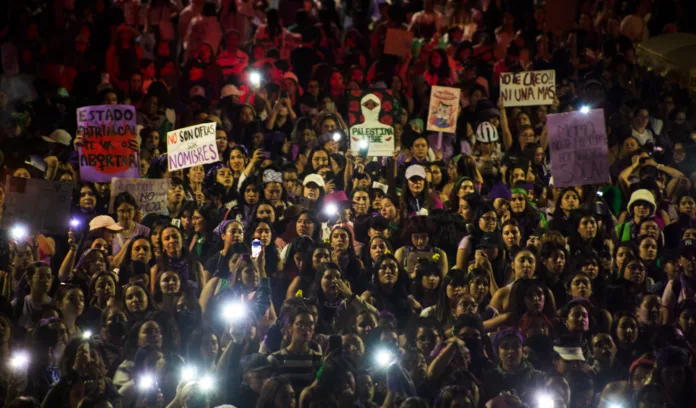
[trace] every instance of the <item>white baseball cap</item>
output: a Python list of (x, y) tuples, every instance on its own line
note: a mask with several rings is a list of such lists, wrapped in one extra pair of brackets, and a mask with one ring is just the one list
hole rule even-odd
[(416, 164), (410, 166), (406, 169), (405, 176), (407, 180), (412, 178), (413, 177), (420, 177), (424, 179), (426, 178), (426, 173), (424, 167), (420, 165)]
[(89, 225), (90, 229), (88, 230), (93, 231), (102, 228), (106, 228), (112, 231), (120, 231), (124, 229), (116, 223), (112, 217), (105, 215), (95, 216), (90, 222)]
[(221, 99), (230, 96), (241, 96), (245, 93), (242, 91), (234, 85), (230, 84), (223, 86), (220, 97)]
[(305, 186), (309, 183), (313, 183), (318, 185), (319, 187), (323, 188), (325, 184), (323, 179), (320, 175), (316, 174), (310, 174), (305, 177), (303, 181), (303, 185)]
[(72, 138), (68, 132), (62, 129), (56, 129), (48, 136), (42, 136), (43, 140), (49, 143), (57, 143), (62, 144), (66, 146), (70, 146)]

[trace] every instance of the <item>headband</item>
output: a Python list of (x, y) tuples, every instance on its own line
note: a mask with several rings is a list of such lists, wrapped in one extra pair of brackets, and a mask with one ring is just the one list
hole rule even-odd
[(511, 190), (511, 194), (521, 194), (525, 196), (525, 198), (528, 194), (527, 190), (518, 187), (516, 188), (512, 188)]

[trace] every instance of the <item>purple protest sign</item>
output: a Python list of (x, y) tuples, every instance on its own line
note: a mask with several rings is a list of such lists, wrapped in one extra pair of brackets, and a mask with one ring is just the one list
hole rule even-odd
[(83, 107), (77, 110), (78, 134), (83, 136), (84, 141), (82, 146), (79, 150), (80, 176), (81, 180), (95, 182), (110, 182), (113, 177), (126, 178), (139, 178), (139, 167), (138, 154), (130, 148), (130, 140), (137, 136), (135, 107), (128, 105), (101, 105)]
[(585, 112), (580, 111), (547, 115), (547, 121), (552, 168), (551, 172), (554, 182), (554, 187), (565, 187), (603, 183), (610, 180), (608, 160), (608, 150), (604, 114), (603, 109), (596, 109)]

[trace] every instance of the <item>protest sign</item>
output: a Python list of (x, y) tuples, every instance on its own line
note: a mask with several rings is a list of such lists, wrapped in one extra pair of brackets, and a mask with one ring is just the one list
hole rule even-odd
[(168, 215), (167, 204), (167, 196), (169, 188), (171, 184), (171, 179), (126, 179), (114, 178), (111, 182), (111, 197), (109, 205), (109, 213), (115, 212), (114, 203), (115, 197), (122, 192), (127, 192), (131, 194), (139, 204), (139, 208), (146, 214), (153, 213)]
[(515, 73), (501, 73), (500, 80), (500, 96), (503, 100), (506, 107), (524, 106), (547, 105), (552, 104), (555, 97), (555, 71), (550, 70), (544, 71), (526, 71)]
[(215, 138), (216, 134), (216, 124), (212, 122), (179, 129), (167, 133), (167, 148), (169, 167), (170, 171), (183, 169), (198, 165), (202, 165), (212, 163), (219, 160), (219, 156)]
[(349, 127), (364, 121), (362, 114), (361, 102), (364, 97), (369, 94), (375, 95), (380, 101), (382, 106), (379, 114), (378, 121), (386, 125), (391, 126), (399, 120), (399, 115), (402, 108), (397, 99), (392, 96), (390, 91), (365, 89), (366, 90), (351, 90), (347, 92), (348, 104), (348, 117), (347, 124)]
[(364, 122), (353, 125), (350, 129), (350, 144), (352, 152), (364, 152), (367, 147), (367, 156), (377, 157), (378, 156), (392, 156), (394, 149), (394, 130), (391, 126), (384, 124), (379, 121), (379, 116), (382, 106), (380, 99), (375, 94), (368, 94), (362, 98), (360, 105)]
[(48, 180), (17, 178), (8, 176), (5, 188), (5, 208), (3, 214), (3, 221), (5, 228), (10, 228), (15, 225), (23, 225), (32, 232), (53, 233), (64, 234), (69, 227), (70, 207), (72, 196), (72, 184)]
[(130, 140), (136, 137), (136, 114), (134, 106), (124, 105), (99, 105), (79, 108), (77, 112), (78, 129), (77, 134), (83, 136), (83, 144), (79, 150), (80, 176), (81, 181), (102, 182), (108, 182), (114, 177), (120, 177), (135, 178), (139, 177), (139, 167), (138, 154), (130, 148)]
[(384, 54), (394, 55), (400, 57), (405, 57), (410, 52), (414, 34), (406, 30), (400, 29), (388, 28), (387, 30), (384, 48)]
[(436, 132), (455, 133), (460, 104), (460, 97), (461, 91), (457, 88), (433, 86), (431, 90), (430, 103), (427, 124), (427, 130)]
[(595, 109), (586, 113), (578, 111), (558, 114), (548, 114), (547, 121), (552, 166), (551, 171), (554, 181), (554, 187), (560, 188), (579, 185), (587, 185), (607, 182), (610, 180), (608, 159), (608, 147), (606, 133), (604, 113), (602, 109)]

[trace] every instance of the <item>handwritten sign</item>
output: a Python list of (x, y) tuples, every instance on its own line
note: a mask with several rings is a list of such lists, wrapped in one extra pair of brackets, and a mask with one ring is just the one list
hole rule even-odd
[(501, 73), (500, 80), (500, 96), (503, 100), (506, 107), (524, 106), (547, 105), (552, 104), (555, 96), (555, 71), (550, 70), (544, 71), (527, 71), (516, 73)]
[(19, 224), (26, 226), (31, 232), (65, 233), (69, 227), (70, 207), (72, 196), (72, 184), (47, 180), (18, 178), (7, 176), (5, 207), (3, 214), (3, 223), (6, 228)]
[(153, 213), (168, 215), (167, 204), (167, 196), (171, 183), (171, 179), (126, 179), (114, 178), (111, 182), (111, 199), (109, 205), (109, 213), (115, 212), (114, 203), (115, 197), (122, 192), (127, 192), (131, 194), (139, 204), (139, 208), (146, 214)]
[(391, 91), (365, 89), (347, 91), (348, 105), (348, 119), (347, 123), (349, 127), (364, 121), (361, 104), (362, 99), (368, 94), (372, 94), (380, 100), (381, 104), (381, 108), (378, 119), (383, 124), (390, 126), (398, 120), (402, 108), (397, 99), (392, 96)]
[(387, 30), (384, 48), (384, 53), (401, 57), (405, 57), (410, 52), (414, 34), (406, 30), (400, 29), (388, 28)]
[(548, 114), (547, 119), (552, 168), (551, 173), (554, 179), (554, 186), (560, 188), (579, 185), (587, 185), (608, 182), (610, 179), (608, 159), (608, 147), (606, 133), (604, 113), (602, 109), (596, 109), (585, 113), (579, 111), (557, 114)]
[(135, 178), (139, 177), (139, 169), (138, 154), (130, 148), (130, 140), (136, 137), (136, 116), (135, 107), (128, 105), (100, 105), (79, 108), (77, 111), (78, 133), (82, 135), (84, 140), (83, 144), (79, 150), (80, 178), (84, 181), (101, 182), (108, 182), (114, 177), (120, 177)]
[(216, 130), (216, 124), (211, 122), (175, 130), (167, 133), (167, 146), (169, 169), (171, 171), (183, 169), (198, 165), (202, 165), (215, 162), (219, 160), (219, 156), (215, 140)]
[(368, 94), (361, 99), (361, 106), (362, 114), (364, 121), (355, 125), (350, 128), (350, 135), (351, 149), (355, 152), (364, 152), (367, 147), (367, 155), (372, 157), (387, 156), (392, 156), (394, 149), (394, 128), (379, 121), (379, 114), (381, 110), (382, 104), (379, 98), (373, 94)]
[(452, 133), (456, 133), (457, 118), (459, 114), (459, 104), (461, 91), (457, 88), (433, 86), (431, 92), (429, 111), (427, 123), (427, 130), (437, 132)]

